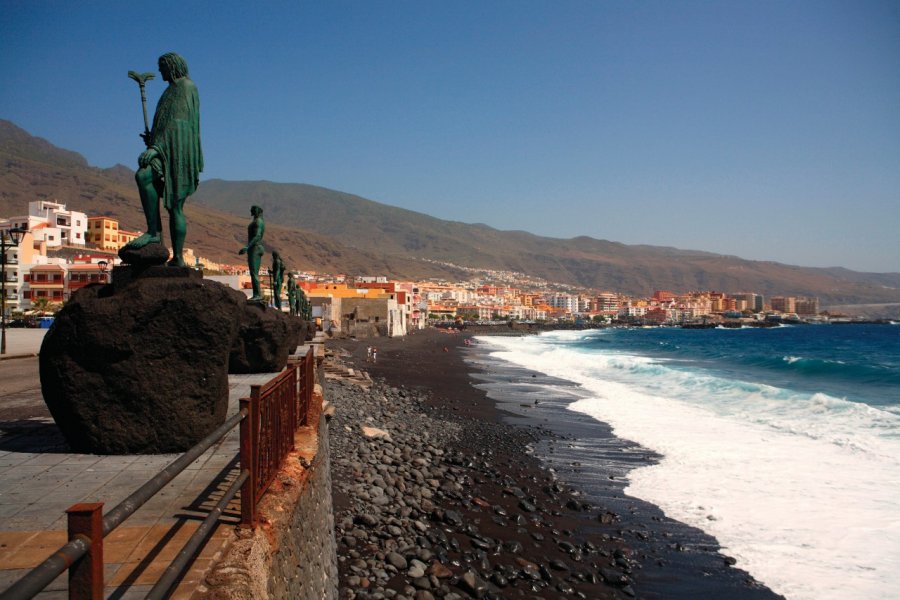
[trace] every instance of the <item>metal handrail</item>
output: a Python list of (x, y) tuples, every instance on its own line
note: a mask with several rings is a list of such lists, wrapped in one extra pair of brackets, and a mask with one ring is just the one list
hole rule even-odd
[(176, 582), (181, 573), (188, 565), (196, 553), (212, 532), (216, 523), (229, 503), (235, 496), (250, 475), (249, 469), (244, 469), (228, 489), (223, 497), (210, 512), (160, 578), (148, 594), (146, 600), (159, 600), (167, 597), (169, 592)]
[[(248, 448), (243, 437), (252, 429), (247, 427), (248, 421), (255, 421), (253, 429), (258, 436), (260, 390), (271, 392), (289, 377), (293, 380), (294, 395), (311, 395), (314, 378), (306, 379), (304, 389), (300, 389), (297, 365), (286, 370), (293, 375), (280, 374), (262, 386), (253, 386), (256, 398), (242, 399), (240, 410), (103, 516), (95, 535), (99, 540), (92, 540), (90, 536), (73, 531), (71, 515), (69, 529), (71, 539), (50, 556), (0, 594), (0, 600), (22, 600), (34, 597), (67, 569), (73, 569), (78, 561), (90, 558), (94, 541), (99, 541), (99, 550), (102, 550), (103, 539), (120, 525), (192, 463), (236, 426), (241, 423), (241, 472), (217, 504), (190, 538), (151, 591), (147, 598), (164, 598), (197, 551), (211, 533), (215, 524), (228, 504), (243, 487), (249, 490), (248, 481), (256, 485), (258, 456), (245, 461), (244, 456), (247, 449), (258, 448), (256, 440)], [(252, 493), (246, 499), (242, 491), (242, 525), (254, 524), (258, 497)], [(81, 590), (102, 593), (102, 564), (96, 581), (92, 582), (93, 590)], [(301, 421), (298, 415), (292, 415), (294, 432)], [(88, 507), (97, 514), (103, 508), (101, 503)], [(297, 407), (300, 398), (294, 398), (290, 408)], [(312, 351), (310, 350), (304, 359), (309, 362)], [(70, 570), (70, 597), (77, 597), (71, 595), (72, 576)], [(250, 507), (249, 516), (246, 510), (245, 503)], [(86, 505), (75, 505), (80, 508)]]
[(247, 411), (241, 410), (226, 421), (207, 436), (173, 462), (162, 471), (110, 511), (103, 517), (103, 525), (104, 535), (107, 535), (117, 527), (187, 467), (243, 420), (247, 415)]
[[(162, 471), (106, 514), (103, 519), (103, 537), (109, 534), (182, 471), (244, 419), (247, 415), (246, 410), (241, 410), (173, 462)], [(84, 537), (78, 537), (63, 545), (52, 555), (0, 594), (0, 600), (22, 600), (34, 597), (68, 568), (87, 553), (91, 546), (91, 540)]]

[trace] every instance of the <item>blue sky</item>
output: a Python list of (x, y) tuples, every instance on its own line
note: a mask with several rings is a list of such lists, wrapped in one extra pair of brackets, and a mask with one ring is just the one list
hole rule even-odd
[[(900, 271), (900, 3), (893, 1), (694, 2), (528, 1), (192, 2), (43, 2), (4, 0), (0, 31), (0, 116), (58, 145), (82, 153), (93, 166), (133, 165), (141, 149), (139, 91), (126, 72), (155, 70), (156, 58), (167, 50), (182, 53), (201, 92), (205, 178), (311, 183), (443, 218), (563, 238), (584, 235), (626, 243), (671, 246), (809, 266), (840, 266), (867, 271)], [(148, 88), (150, 114), (165, 84), (157, 77)]]

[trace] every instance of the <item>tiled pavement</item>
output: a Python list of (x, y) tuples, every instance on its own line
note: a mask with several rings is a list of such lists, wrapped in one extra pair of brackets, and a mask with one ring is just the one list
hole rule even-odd
[[(55, 425), (49, 419), (11, 433), (0, 433), (0, 591), (6, 588), (50, 555), (66, 541), (66, 509), (78, 502), (103, 502), (106, 513), (173, 461), (178, 455), (102, 456), (67, 453)], [(143, 598), (236, 475), (239, 433), (237, 426), (221, 441), (198, 459), (104, 540), (106, 598), (117, 599)], [(223, 549), (232, 523), (236, 523), (240, 508), (234, 502), (173, 594), (173, 598), (190, 598), (213, 560)], [(251, 385), (268, 381), (276, 374), (229, 375), (229, 416), (237, 412), (239, 398), (249, 396)], [(38, 598), (67, 598), (67, 576), (64, 572)]]

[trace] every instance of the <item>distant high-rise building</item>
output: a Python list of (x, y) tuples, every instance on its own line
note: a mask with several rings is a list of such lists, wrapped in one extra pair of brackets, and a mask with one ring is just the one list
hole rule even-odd
[(795, 303), (796, 313), (799, 315), (819, 315), (819, 305), (818, 298), (798, 297)]
[(739, 302), (743, 302), (744, 306), (735, 307), (739, 310), (743, 310), (748, 309), (757, 313), (763, 311), (764, 305), (764, 297), (760, 294), (748, 292), (744, 292), (740, 293), (732, 294), (732, 298)]
[(773, 296), (770, 300), (770, 304), (773, 311), (784, 313), (796, 313), (796, 298), (792, 296)]

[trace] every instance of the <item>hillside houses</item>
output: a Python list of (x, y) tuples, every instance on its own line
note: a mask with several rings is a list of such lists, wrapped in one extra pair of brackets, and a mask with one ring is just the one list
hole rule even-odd
[[(470, 278), (465, 281), (398, 281), (386, 276), (360, 276), (294, 271), (297, 284), (309, 300), (318, 327), (336, 334), (366, 336), (402, 336), (431, 322), (463, 322), (504, 320), (549, 322), (605, 322), (659, 324), (705, 323), (725, 319), (764, 319), (766, 314), (811, 316), (819, 313), (818, 299), (795, 296), (773, 296), (767, 304), (762, 295), (754, 292), (688, 291), (657, 290), (650, 297), (634, 297), (608, 290), (586, 290), (549, 282), (521, 273), (479, 269), (447, 264)], [(46, 199), (29, 203), (27, 214), (0, 220), (0, 232), (16, 227), (27, 230), (18, 245), (7, 247), (5, 313), (43, 308), (57, 308), (83, 286), (110, 281), (112, 267), (119, 262), (116, 252), (139, 233), (121, 228), (117, 220), (108, 216), (91, 216)], [(244, 292), (250, 297), (250, 277), (245, 264), (219, 264), (184, 250), (187, 263), (205, 271), (207, 277)], [(271, 283), (265, 263), (260, 272), (264, 298), (272, 298)]]

